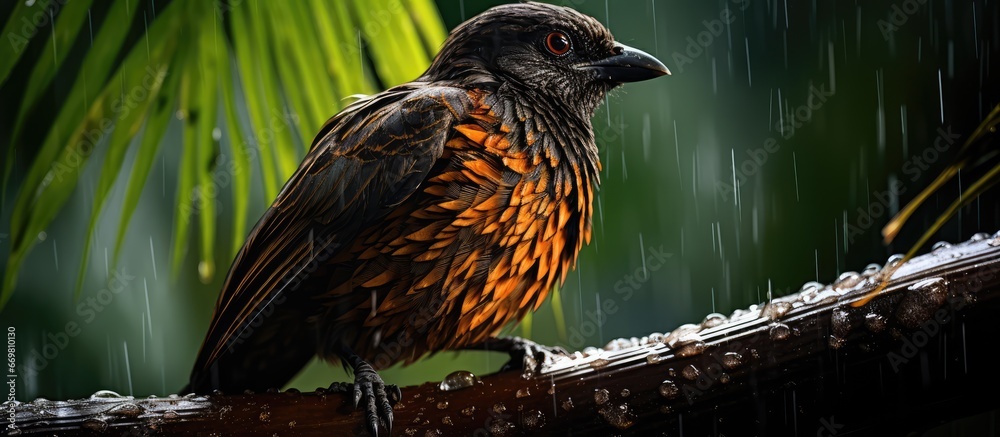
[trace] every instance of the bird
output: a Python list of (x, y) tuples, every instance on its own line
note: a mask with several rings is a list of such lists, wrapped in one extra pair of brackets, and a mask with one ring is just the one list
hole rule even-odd
[[(996, 105), (966, 140), (953, 159), (929, 185), (904, 206), (882, 229), (883, 241), (885, 245), (891, 243), (899, 233), (906, 222), (928, 198), (964, 169), (988, 166), (1000, 152), (997, 141), (997, 133), (1000, 126), (1000, 105)], [(955, 200), (947, 208), (911, 247), (899, 262), (881, 272), (881, 278), (877, 286), (858, 300), (850, 304), (855, 307), (862, 307), (882, 292), (888, 285), (889, 280), (898, 268), (914, 257), (919, 250), (963, 207), (972, 202), (994, 185), (1000, 182), (1000, 163), (996, 163), (983, 175), (972, 184)]]
[(323, 124), (304, 159), (251, 231), (229, 270), (184, 393), (262, 391), (283, 386), (315, 356), (353, 371), (354, 383), (340, 385), (363, 411), (364, 425), (372, 436), (392, 427), (392, 403), (399, 400), (399, 389), (385, 384), (377, 370), (444, 350), (499, 349), (510, 352), (512, 369), (554, 350), (517, 337), (496, 337), (502, 328), (538, 308), (552, 288), (563, 283), (583, 245), (591, 241), (593, 204), (601, 169), (591, 118), (608, 93), (619, 86), (671, 74), (656, 57), (618, 42), (598, 20), (567, 7), (529, 2), (495, 6), (455, 27), (426, 71), (413, 81), (355, 101)]

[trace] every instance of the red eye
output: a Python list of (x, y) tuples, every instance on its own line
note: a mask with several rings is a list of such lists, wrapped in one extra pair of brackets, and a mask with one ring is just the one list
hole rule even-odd
[(562, 32), (550, 32), (545, 39), (545, 45), (547, 50), (551, 53), (558, 56), (565, 55), (571, 48), (571, 43), (569, 38)]

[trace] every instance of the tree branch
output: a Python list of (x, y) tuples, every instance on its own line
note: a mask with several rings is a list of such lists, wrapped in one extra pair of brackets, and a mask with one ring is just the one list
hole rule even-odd
[[(664, 432), (669, 435), (791, 435), (906, 434), (998, 406), (997, 396), (985, 396), (986, 403), (970, 393), (995, 393), (1000, 387), (995, 369), (1000, 299), (1000, 233), (992, 237), (981, 235), (959, 245), (938, 248), (899, 267), (883, 294), (861, 309), (849, 306), (877, 284), (882, 274), (873, 269), (859, 274), (844, 274), (833, 285), (807, 284), (800, 292), (724, 316), (710, 314), (702, 324), (681, 326), (671, 333), (614, 341), (601, 350), (593, 349), (555, 360), (538, 377), (526, 378), (515, 372), (491, 374), (465, 388), (443, 391), (436, 381), (405, 388), (395, 411), (395, 435), (515, 435), (525, 433), (595, 434)], [(103, 392), (84, 400), (5, 403), (2, 426), (10, 425), (9, 410), (13, 409), (16, 428), (23, 434), (87, 435), (97, 431), (148, 433), (341, 435), (364, 433), (361, 418), (344, 393), (290, 391), (281, 393), (237, 394), (139, 399)], [(462, 385), (461, 374), (448, 383)]]

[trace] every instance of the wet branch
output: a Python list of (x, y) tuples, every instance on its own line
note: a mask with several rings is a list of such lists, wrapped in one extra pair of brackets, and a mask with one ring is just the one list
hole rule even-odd
[[(878, 281), (880, 273), (844, 274), (834, 285), (809, 284), (798, 293), (725, 316), (711, 315), (698, 325), (685, 325), (668, 334), (613, 342), (604, 349), (557, 360), (538, 377), (527, 379), (513, 372), (488, 375), (466, 388), (442, 392), (437, 381), (403, 389), (403, 400), (396, 406), (394, 435), (516, 435), (524, 433), (590, 434), (663, 432), (672, 435), (746, 435), (903, 435), (1000, 405), (998, 396), (973, 396), (1000, 391), (1000, 380), (995, 369), (997, 338), (1000, 333), (1000, 237), (978, 236), (972, 240), (916, 258), (897, 270), (887, 291), (864, 308), (849, 307)], [(87, 435), (96, 432), (156, 433), (341, 435), (362, 433), (361, 419), (345, 394), (292, 392), (141, 399), (124, 398), (108, 392), (85, 400), (4, 404), (3, 427), (7, 428), (9, 408), (14, 408), (16, 429), (25, 434)]]

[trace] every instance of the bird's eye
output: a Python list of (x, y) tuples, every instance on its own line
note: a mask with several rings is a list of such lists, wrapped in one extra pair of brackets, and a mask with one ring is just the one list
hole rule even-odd
[(570, 51), (571, 47), (571, 43), (569, 37), (561, 32), (555, 31), (548, 34), (545, 39), (545, 48), (551, 53), (558, 56), (564, 55)]

